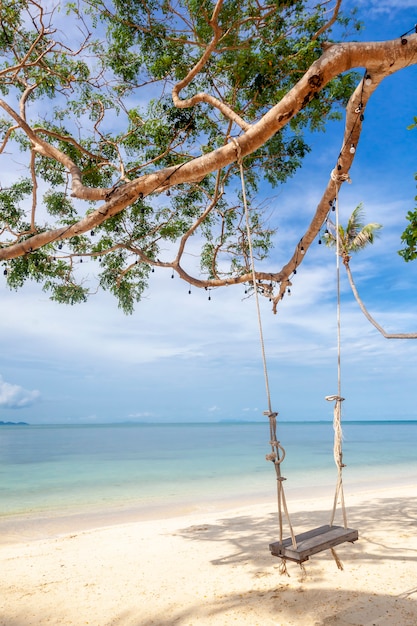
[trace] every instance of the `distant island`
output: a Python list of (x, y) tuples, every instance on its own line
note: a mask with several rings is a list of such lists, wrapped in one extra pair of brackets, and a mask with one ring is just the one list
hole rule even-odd
[(28, 423), (24, 422), (13, 422), (9, 421), (5, 422), (4, 421), (0, 421), (0, 426), (17, 425), (21, 426), (22, 425), (29, 425)]

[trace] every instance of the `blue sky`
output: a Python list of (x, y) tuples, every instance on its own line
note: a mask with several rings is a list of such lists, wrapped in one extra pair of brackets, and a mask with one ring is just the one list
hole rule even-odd
[[(0, 325), (0, 420), (25, 421), (32, 423), (91, 423), (132, 420), (161, 421), (207, 421), (223, 419), (260, 420), (267, 406), (254, 299), (244, 299), (244, 287), (232, 287), (207, 293), (190, 287), (167, 271), (155, 270), (148, 291), (133, 316), (125, 317), (112, 297), (100, 292), (86, 304), (71, 308), (54, 303), (34, 284), (18, 292), (10, 292), (1, 273), (0, 288), (3, 315)], [(357, 204), (363, 203), (367, 220), (384, 224), (379, 240), (351, 261), (352, 272), (365, 305), (387, 332), (417, 332), (417, 262), (405, 264), (397, 253), (407, 210), (415, 208), (417, 132), (405, 129), (417, 114), (417, 69), (415, 65), (385, 80), (368, 105), (363, 133), (351, 171), (352, 185), (344, 184), (340, 196), (341, 222), (345, 221)], [(261, 300), (262, 316), (273, 408), (278, 411), (282, 420), (332, 419), (332, 407), (323, 397), (337, 392), (335, 255), (326, 248), (314, 243), (293, 282), (292, 295), (285, 298), (274, 317), (269, 302)], [(342, 393), (346, 400), (343, 407), (345, 419), (417, 419), (416, 396), (417, 340), (386, 340), (372, 327), (359, 310), (342, 271)], [(313, 136), (313, 149), (301, 171), (286, 185), (269, 195), (271, 221), (278, 229), (270, 264), (264, 266), (276, 268), (285, 261), (307, 225), (335, 164), (342, 143), (343, 125), (333, 124), (326, 133)], [(417, 15), (414, 2), (360, 2), (366, 10), (365, 31), (359, 35), (362, 40), (394, 39), (414, 27)]]

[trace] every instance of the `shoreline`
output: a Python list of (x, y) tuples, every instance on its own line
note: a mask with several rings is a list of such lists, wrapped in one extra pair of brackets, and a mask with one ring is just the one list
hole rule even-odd
[[(272, 491), (256, 494), (243, 494), (205, 499), (185, 499), (179, 502), (139, 503), (135, 506), (122, 507), (118, 506), (85, 508), (78, 511), (57, 509), (0, 516), (0, 546), (41, 540), (47, 537), (57, 537), (76, 532), (86, 532), (131, 524), (146, 522), (156, 522), (208, 515), (227, 515), (235, 510), (244, 508), (255, 512), (257, 508), (264, 510), (269, 509), (272, 514), (277, 513), (276, 494)], [(327, 484), (313, 489), (294, 486), (289, 489), (285, 485), (287, 502), (290, 515), (302, 511), (314, 511), (318, 509), (323, 511), (323, 523), (328, 523), (325, 513), (328, 509), (329, 515), (333, 506), (334, 490)], [(372, 480), (364, 482), (344, 485), (346, 508), (348, 512), (351, 504), (362, 498), (370, 499), (392, 497), (403, 491), (417, 490), (416, 480), (411, 477), (407, 480), (402, 479), (400, 483), (392, 477), (383, 485)]]
[[(337, 553), (344, 566), (343, 572), (338, 569), (329, 551), (319, 553), (306, 562), (304, 571), (295, 563), (287, 563), (289, 577), (280, 573), (280, 560), (270, 555), (268, 545), (277, 539), (277, 515), (273, 502), (183, 512), (175, 517), (130, 521), (54, 534), (0, 546), (0, 566), (7, 575), (0, 580), (0, 626), (43, 626), (48, 623), (58, 626), (173, 626), (221, 626), (235, 623), (242, 626), (362, 626), (374, 624), (378, 626), (414, 626), (417, 622), (417, 481), (409, 485), (364, 490), (355, 494), (346, 489), (349, 526), (359, 530), (359, 541), (338, 546)], [(328, 522), (330, 500), (326, 498), (289, 499), (291, 518), (296, 534)]]

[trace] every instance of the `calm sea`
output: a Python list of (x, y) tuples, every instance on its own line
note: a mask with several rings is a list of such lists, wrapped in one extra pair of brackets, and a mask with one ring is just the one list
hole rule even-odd
[[(227, 423), (179, 424), (141, 424), (21, 426), (0, 426), (0, 521), (18, 516), (65, 515), (88, 513), (135, 511), (140, 515), (156, 507), (202, 507), (223, 501), (250, 502), (259, 499), (274, 499), (276, 484), (273, 465), (265, 460), (265, 454), (270, 452), (268, 423)], [(365, 488), (373, 484), (417, 482), (417, 421), (399, 422), (347, 422), (344, 427), (345, 489)], [(286, 478), (287, 497), (331, 493), (336, 479), (333, 457), (333, 431), (331, 423), (280, 423), (278, 435), (287, 452), (281, 471)]]

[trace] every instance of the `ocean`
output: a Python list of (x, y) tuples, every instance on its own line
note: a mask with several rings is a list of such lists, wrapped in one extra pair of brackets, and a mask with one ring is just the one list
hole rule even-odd
[[(209, 423), (0, 426), (0, 522), (24, 517), (130, 513), (141, 519), (158, 511), (204, 508), (221, 503), (236, 503), (274, 500), (276, 493), (275, 471), (272, 463), (265, 460), (265, 455), (270, 451), (268, 422), (242, 423)], [(369, 422), (347, 422), (344, 426), (344, 490), (365, 490), (367, 486), (417, 482), (417, 421), (373, 421)], [(278, 424), (277, 435), (286, 451), (286, 458), (282, 465), (287, 498), (328, 494), (332, 499), (336, 476), (333, 454), (333, 427), (329, 422), (285, 422)]]

